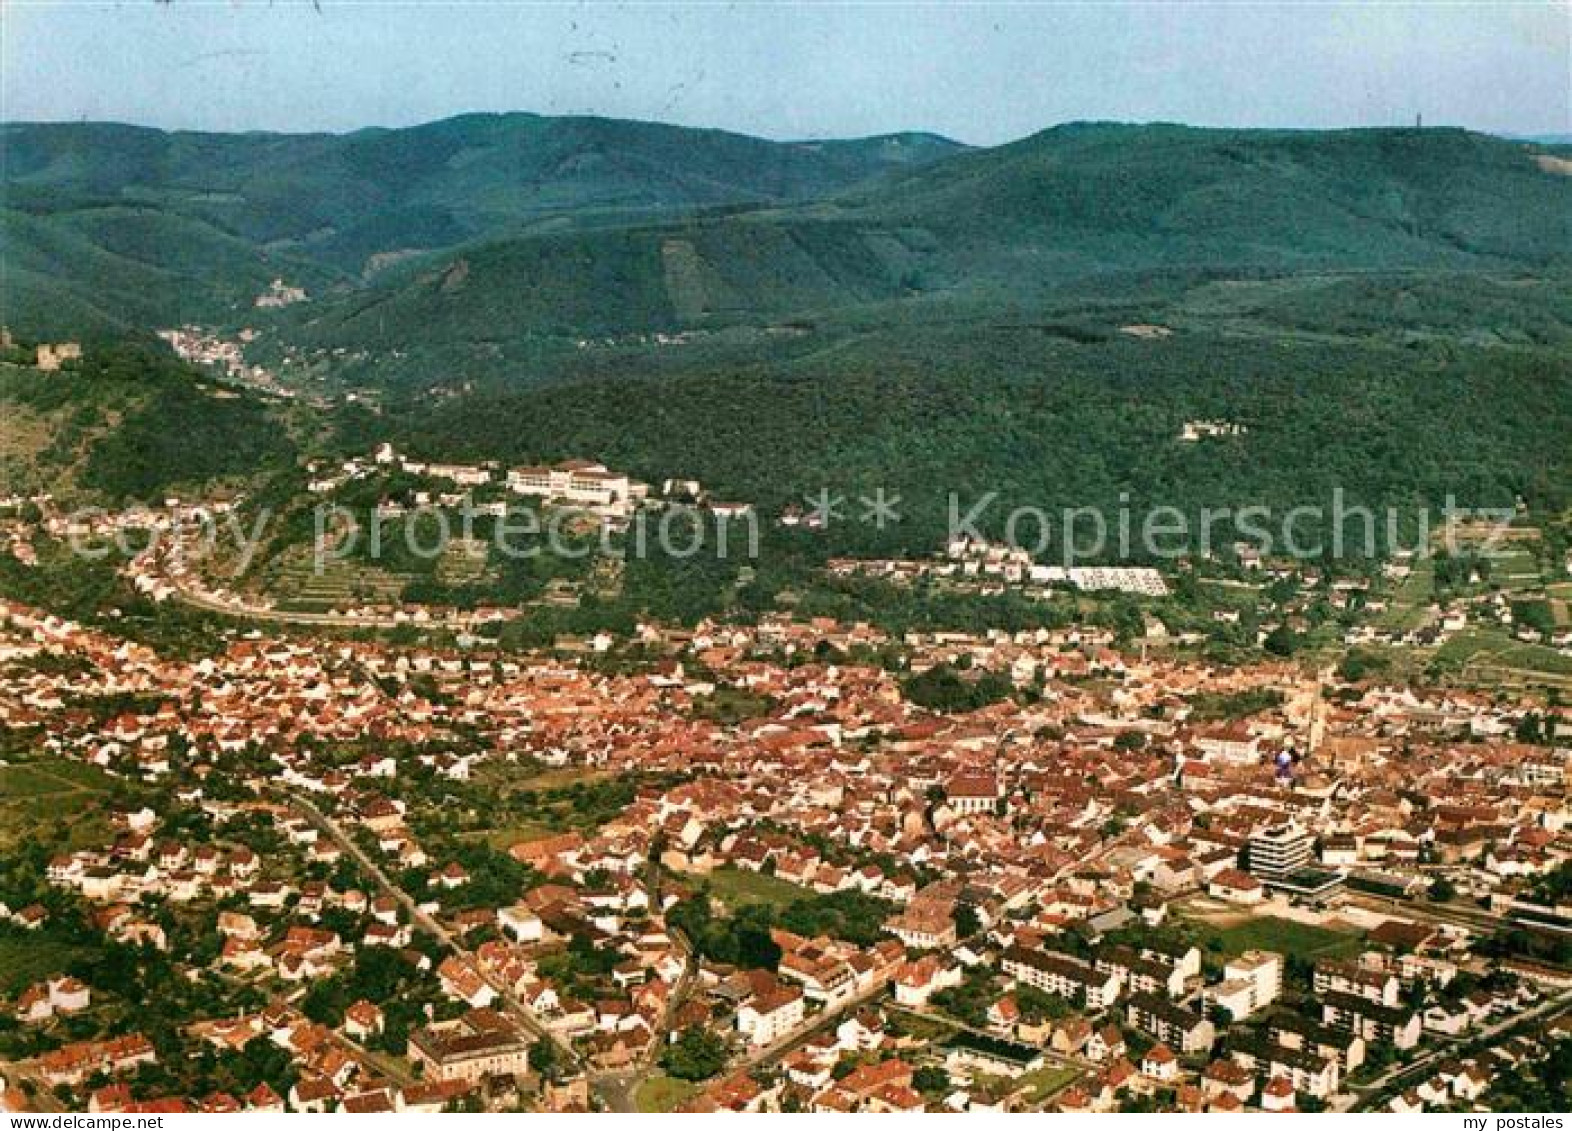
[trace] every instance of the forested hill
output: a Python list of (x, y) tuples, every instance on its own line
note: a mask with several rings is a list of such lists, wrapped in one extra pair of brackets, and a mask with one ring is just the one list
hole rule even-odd
[(883, 318), (891, 308), (962, 302), (980, 311), (1014, 309), (1066, 288), (1148, 287), (1153, 281), (1403, 271), (1564, 273), (1572, 260), (1572, 165), (1533, 146), (1455, 130), (1291, 132), (1088, 125), (1060, 128), (1001, 148), (960, 153), (811, 204), (589, 231), (537, 233), (478, 244), (309, 313), (302, 332), (319, 346), (502, 342), (532, 335), (666, 330), (817, 317), (850, 309)]
[(698, 208), (771, 204), (819, 197), (959, 150), (959, 145), (931, 135), (908, 134), (844, 141), (775, 142), (718, 131), (595, 118), (473, 114), (405, 129), (370, 129), (344, 135), (219, 134), (164, 131), (116, 124), (9, 124), (0, 126), (0, 168), (3, 172), (3, 242), (11, 323), (36, 332), (68, 331), (72, 323), (144, 326), (241, 310), (277, 274), (313, 289), (350, 285), (401, 257), (542, 226), (550, 230), (621, 223)]
[(1012, 247), (1025, 252), (1013, 265), (1069, 274), (1103, 268), (1163, 266), (1365, 267), (1567, 263), (1572, 253), (1572, 166), (1533, 147), (1456, 129), (1315, 131), (1204, 130), (1168, 125), (1074, 124), (993, 149), (967, 153), (850, 195), (862, 213), (887, 224), (922, 225), (961, 249)]
[[(122, 498), (284, 466), (322, 431), (341, 455), (390, 439), (421, 456), (519, 461), (593, 456), (643, 476), (696, 475), (720, 495), (775, 509), (817, 490), (897, 489), (911, 516), (874, 548), (918, 552), (943, 534), (945, 491), (999, 491), (1008, 503), (1116, 505), (1121, 496), (1186, 506), (1323, 500), (1337, 487), (1369, 505), (1435, 506), (1450, 493), (1470, 505), (1565, 506), (1568, 348), (1572, 348), (1572, 163), (1562, 150), (1452, 130), (1311, 132), (1202, 130), (1171, 126), (1072, 125), (984, 151), (922, 137), (788, 146), (666, 127), (505, 117), (329, 138), (225, 138), (96, 127), (7, 127), (6, 320), (25, 339), (29, 309), (57, 319), (38, 333), (89, 337), (93, 315), (137, 326), (196, 320), (257, 327), (257, 361), (326, 395), (356, 389), (324, 429), (280, 429), (281, 406), (190, 379), (152, 386), (14, 375), (0, 395), (14, 422), (10, 472)], [(275, 274), (311, 290), (310, 300), (269, 313), (250, 302)], [(1181, 443), (1186, 421), (1238, 421), (1247, 431), (1218, 443)], [(362, 275), (359, 255), (463, 241)], [(412, 202), (446, 199), (445, 228), (422, 227)], [(385, 226), (339, 262), (334, 257), (377, 223)]]
[(50, 373), (34, 369), (28, 349), (0, 349), (0, 484), (8, 493), (47, 493), (65, 505), (85, 500), (122, 504), (132, 502), (157, 503), (171, 493), (202, 492), (292, 465), (296, 454), (291, 405), (223, 384), (173, 358), (161, 342), (126, 341), (88, 348), (83, 358)]
[(308, 288), (314, 301), (281, 317), (288, 336), (319, 346), (398, 350), (407, 346), (769, 322), (954, 299), (986, 308), (1015, 305), (1056, 289), (1165, 278), (1386, 270), (1559, 271), (1572, 256), (1572, 162), (1555, 147), (1452, 130), (1252, 131), (1102, 124), (1065, 125), (998, 148), (971, 150), (923, 133), (841, 142), (785, 143), (649, 123), (512, 114), (466, 116), (412, 128), (336, 135), (195, 134), (96, 124), (0, 126), (5, 181), (0, 243), (6, 271), (6, 321), (37, 335), (256, 318), (251, 302), (274, 276)]

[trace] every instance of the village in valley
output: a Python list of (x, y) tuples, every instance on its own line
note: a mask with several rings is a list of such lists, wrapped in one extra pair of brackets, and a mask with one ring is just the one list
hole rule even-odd
[[(634, 633), (517, 652), (472, 635), (379, 636), (375, 610), (340, 610), (314, 632), (280, 607), (225, 603), (152, 549), (127, 561), (122, 576), (162, 606), (217, 604), (235, 619), (209, 650), (182, 656), (14, 599), (0, 605), (0, 809), (5, 816), (0, 888), (0, 1074), (14, 1110), (166, 1111), (705, 1110), (770, 1111), (1462, 1111), (1542, 1104), (1572, 1049), (1572, 848), (1566, 829), (1572, 715), (1549, 699), (1456, 686), (1415, 688), (1389, 669), (1273, 656), (1223, 666), (1161, 634), (1157, 617), (1136, 641), (1091, 622), (1018, 631), (907, 631), (773, 612), (751, 623), (639, 624)], [(434, 490), (525, 494), (621, 523), (653, 498), (704, 501), (696, 482), (650, 489), (593, 461), (504, 469), (415, 463), (385, 445), (365, 459), (312, 471), (316, 497), (391, 469)], [(925, 563), (832, 562), (827, 573), (872, 570), (894, 585), (1037, 586), (1046, 602), (1109, 588), (1161, 602), (1169, 588), (1155, 569), (1052, 572), (1003, 547), (961, 540)], [(39, 571), (36, 543), (139, 523), (176, 531), (200, 509), (171, 499), (167, 507), (67, 531), (45, 506), (7, 526), (17, 569)], [(404, 627), (475, 629), (473, 611), (405, 618)], [(1399, 601), (1409, 572), (1376, 581)]]
[(1565, 1131), (1572, 1095), (1572, 171), (1566, 3), (879, 1), (875, 3), (0, 3), (0, 1124), (74, 1130), (163, 1128), (165, 1115), (727, 1114), (1428, 1116), (1474, 1131)]
[[(11, 593), (0, 607), (0, 1097), (11, 1110), (178, 1111), (1469, 1111), (1554, 1106), (1572, 1051), (1572, 844), (1567, 829), (1572, 740), (1564, 521), (1517, 513), (1504, 528), (1456, 518), (1420, 547), (1351, 566), (1272, 555), (1244, 542), (1159, 565), (1074, 563), (960, 532), (923, 557), (831, 556), (770, 612), (680, 623), (640, 614), (630, 630), (519, 638), (511, 630), (554, 612), (616, 601), (643, 523), (706, 522), (756, 556), (756, 538), (827, 539), (834, 509), (725, 501), (677, 468), (648, 482), (593, 457), (510, 464), (419, 459), (383, 439), (359, 456), (303, 460), (288, 505), (317, 516), (316, 543), (226, 545), (224, 535), (279, 518), (237, 488), (129, 507), (72, 509), (49, 493), (0, 499), (0, 542)], [(1027, 611), (1028, 628), (892, 627), (794, 607), (836, 592)], [(521, 517), (577, 547), (508, 591), (505, 533)], [(450, 537), (424, 576), (390, 568), (378, 554), (435, 518)], [(181, 330), (172, 344), (235, 381), (267, 383), (222, 342)], [(70, 383), (82, 353), (73, 342), (37, 347), (38, 371)], [(1176, 442), (1209, 442), (1242, 426), (1201, 420)]]

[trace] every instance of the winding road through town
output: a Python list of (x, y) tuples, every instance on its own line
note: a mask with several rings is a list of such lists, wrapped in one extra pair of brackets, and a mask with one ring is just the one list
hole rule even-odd
[(501, 984), (482, 967), (475, 955), (438, 921), (420, 908), (408, 894), (392, 883), (380, 867), (337, 822), (322, 812), (312, 801), (294, 792), (286, 792), (283, 797), (292, 807), (313, 822), (355, 861), (362, 871), (374, 881), (382, 893), (392, 897), (405, 909), (414, 923), (437, 939), (445, 948), (471, 965), (505, 1004), (510, 1017), (538, 1039), (551, 1041), (571, 1064), (578, 1065), (581, 1060), (570, 1044), (546, 1026), (539, 1016), (519, 999), (508, 986)]

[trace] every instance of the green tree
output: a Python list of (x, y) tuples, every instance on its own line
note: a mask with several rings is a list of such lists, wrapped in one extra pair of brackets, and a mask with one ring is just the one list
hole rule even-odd
[(981, 932), (982, 924), (976, 908), (972, 904), (964, 902), (956, 902), (952, 914), (958, 938), (964, 939), (969, 938)]
[(718, 1073), (725, 1064), (726, 1050), (721, 1037), (703, 1026), (693, 1026), (684, 1030), (676, 1041), (666, 1047), (660, 1058), (661, 1067), (674, 1078), (691, 1081), (708, 1079)]
[(1282, 657), (1289, 657), (1297, 652), (1302, 642), (1300, 636), (1286, 622), (1278, 625), (1269, 633), (1263, 642), (1263, 648), (1270, 654)]
[(533, 1044), (530, 1048), (528, 1058), (530, 1068), (542, 1077), (553, 1077), (559, 1068), (560, 1059), (556, 1043), (552, 1040), (542, 1039)]

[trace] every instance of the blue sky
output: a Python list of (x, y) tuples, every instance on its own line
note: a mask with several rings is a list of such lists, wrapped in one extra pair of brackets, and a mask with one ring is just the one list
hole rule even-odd
[(1208, 125), (1329, 127), (1408, 123), (1420, 111), (1427, 121), (1501, 132), (1572, 133), (1572, 9), (1565, 3), (1202, 3), (576, 3), (319, 0), (152, 0), (0, 0), (0, 116), (7, 120), (119, 120), (174, 128), (342, 131), (368, 125), (405, 125), (474, 110), (601, 114), (718, 127), (777, 138), (860, 135), (923, 128), (975, 143), (996, 143), (1074, 119), (1166, 120)]

